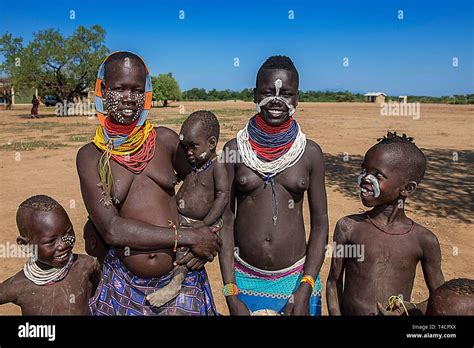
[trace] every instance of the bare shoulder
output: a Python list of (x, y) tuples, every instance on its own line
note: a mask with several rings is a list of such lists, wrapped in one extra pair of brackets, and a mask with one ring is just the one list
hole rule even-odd
[(18, 272), (1, 283), (0, 284), (0, 298), (5, 297), (12, 301), (17, 298), (20, 293), (25, 289), (30, 287), (33, 283), (27, 279), (22, 269)]
[(212, 166), (213, 173), (218, 175), (222, 173), (224, 172), (222, 171), (226, 171), (226, 167), (224, 161), (219, 160), (219, 158), (215, 160), (213, 165)]
[(437, 237), (432, 231), (425, 227), (415, 222), (414, 223), (414, 231), (416, 234), (417, 238), (420, 242), (421, 246), (424, 248), (439, 247), (439, 242)]
[(85, 271), (90, 271), (95, 269), (97, 264), (97, 260), (93, 257), (89, 255), (81, 254), (73, 254), (76, 258), (76, 266)]
[(178, 137), (177, 133), (173, 130), (167, 127), (161, 126), (157, 126), (159, 127), (155, 127), (157, 138), (160, 138), (164, 140), (178, 139)]
[(21, 270), (9, 278), (4, 281), (4, 283), (10, 283), (10, 284), (15, 286), (20, 282), (26, 281), (28, 280), (24, 274), (23, 270)]
[(306, 142), (306, 151), (310, 152), (308, 153), (316, 154), (322, 156), (322, 150), (319, 144), (318, 144), (314, 141), (310, 139), (307, 139)]
[(221, 163), (227, 167), (225, 168), (234, 168), (236, 163), (240, 162), (240, 160), (238, 154), (238, 150), (236, 138), (232, 138), (234, 139), (229, 140), (224, 146), (218, 162), (223, 162)]
[(94, 143), (90, 142), (81, 147), (78, 151), (76, 157), (76, 163), (81, 163), (85, 162), (90, 161), (91, 158), (94, 158), (99, 157), (100, 153), (97, 149)]
[(161, 142), (170, 142), (168, 141), (177, 142), (178, 140), (178, 134), (173, 130), (169, 128), (162, 126), (160, 126), (155, 128), (156, 134), (157, 139)]
[(349, 233), (354, 230), (358, 226), (365, 221), (365, 217), (364, 214), (352, 214), (339, 219), (336, 223), (335, 230), (335, 234), (338, 233), (339, 235), (343, 235), (347, 237), (351, 234)]
[(311, 164), (321, 164), (324, 162), (323, 157), (323, 153), (321, 148), (317, 143), (310, 139), (307, 139), (306, 145), (305, 152), (304, 156), (308, 159)]
[(179, 142), (178, 134), (176, 132), (169, 128), (162, 126), (158, 126), (160, 127), (155, 127), (156, 135), (156, 140), (157, 138), (156, 144), (164, 144), (170, 151), (174, 152), (175, 149)]

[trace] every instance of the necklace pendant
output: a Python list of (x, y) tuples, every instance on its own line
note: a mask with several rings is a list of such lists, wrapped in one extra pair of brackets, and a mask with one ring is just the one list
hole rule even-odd
[(272, 218), (273, 220), (273, 224), (275, 227), (277, 220), (277, 216), (273, 216)]

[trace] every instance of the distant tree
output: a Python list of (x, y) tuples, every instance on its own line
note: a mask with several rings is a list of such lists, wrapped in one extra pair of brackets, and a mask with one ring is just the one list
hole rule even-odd
[(38, 88), (40, 95), (52, 94), (71, 103), (75, 97), (84, 95), (88, 89), (93, 89), (95, 84), (97, 68), (109, 51), (104, 44), (105, 30), (97, 24), (89, 28), (80, 25), (70, 37), (65, 37), (57, 29), (46, 29), (33, 34), (33, 38), (27, 46), (23, 46), (23, 38), (13, 38), (12, 34), (6, 33), (0, 38), (0, 54), (4, 59), (0, 69), (8, 78), (12, 86), (17, 89), (28, 88)]
[(153, 99), (162, 101), (164, 107), (167, 107), (169, 100), (181, 100), (182, 94), (178, 83), (171, 73), (167, 74), (161, 74), (156, 77), (152, 77), (153, 89)]
[(240, 98), (238, 98), (238, 99), (246, 101), (252, 101), (253, 99), (253, 89), (248, 88), (244, 88), (240, 93)]
[(207, 100), (207, 93), (205, 89), (203, 88), (193, 88), (189, 90), (188, 90), (183, 93), (183, 99), (188, 100)]

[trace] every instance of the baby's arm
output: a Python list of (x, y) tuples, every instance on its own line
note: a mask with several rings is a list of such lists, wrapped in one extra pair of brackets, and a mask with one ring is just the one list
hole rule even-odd
[(0, 304), (11, 303), (9, 302), (16, 303), (16, 294), (14, 290), (15, 288), (14, 284), (15, 278), (15, 276), (12, 276), (0, 284)]
[[(327, 282), (326, 291), (327, 303), (329, 315), (341, 315), (341, 311), (343, 288), (344, 264), (344, 257), (332, 257), (331, 266)], [(342, 218), (336, 223), (333, 240), (338, 245), (342, 245), (346, 243), (346, 232), (349, 228), (344, 220), (347, 218)]]
[(224, 163), (219, 162), (219, 160), (216, 160), (213, 166), (214, 188), (214, 195), (215, 199), (211, 208), (208, 214), (203, 220), (204, 226), (210, 226), (215, 223), (218, 219), (222, 217), (224, 211), (228, 203), (229, 195), (228, 188), (228, 184), (227, 171)]

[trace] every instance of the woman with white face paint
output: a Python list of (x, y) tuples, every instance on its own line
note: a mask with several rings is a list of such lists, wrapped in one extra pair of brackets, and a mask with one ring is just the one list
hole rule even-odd
[[(105, 59), (99, 68), (96, 86), (96, 101), (99, 122), (93, 142), (86, 145), (79, 150), (76, 161), (84, 202), (91, 220), (109, 247), (103, 263), (104, 270), (100, 284), (89, 304), (91, 315), (217, 315), (204, 264), (214, 259), (220, 246), (220, 239), (215, 228), (208, 227), (180, 229), (175, 198), (175, 184), (192, 171), (176, 133), (166, 127), (154, 127), (146, 118), (151, 107), (152, 91), (150, 74), (143, 60), (132, 52), (115, 52)], [(174, 263), (182, 260), (176, 260), (176, 250), (181, 247), (188, 248), (190, 258), (186, 264), (189, 270), (175, 299), (160, 307), (153, 306), (145, 297), (165, 286), (172, 280)]]
[[(219, 255), (224, 285), (223, 292), (232, 315), (266, 314), (307, 315), (321, 315), (321, 286), (318, 275), (323, 261), (328, 229), (326, 196), (324, 184), (324, 169), (321, 149), (315, 142), (308, 140), (294, 117), (298, 102), (298, 72), (288, 57), (275, 56), (269, 58), (258, 71), (254, 92), (257, 114), (251, 118), (245, 128), (238, 132), (237, 137), (226, 144), (223, 151), (225, 155), (237, 152), (237, 163), (226, 161), (230, 187), (230, 203), (224, 214), (224, 226), (221, 232), (223, 247)], [(307, 244), (302, 210), (305, 191), (308, 195), (311, 218), (311, 233)]]

